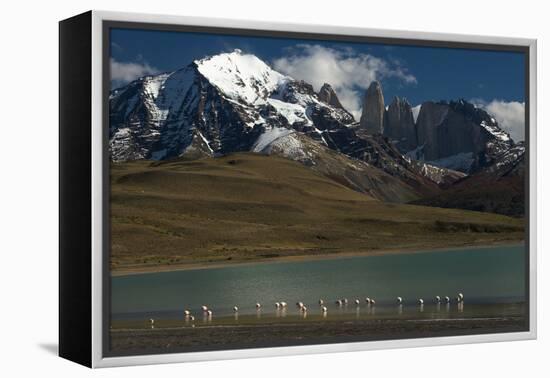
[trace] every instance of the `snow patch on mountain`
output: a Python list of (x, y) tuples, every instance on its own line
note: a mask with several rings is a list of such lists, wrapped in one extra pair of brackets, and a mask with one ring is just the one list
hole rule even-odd
[(197, 131), (198, 136), (199, 136), (207, 147), (210, 153), (214, 154), (214, 151), (211, 147), (210, 145), (210, 141), (205, 138), (203, 134), (199, 131)]
[(432, 181), (438, 184), (442, 184), (448, 179), (450, 174), (454, 176), (453, 180), (467, 176), (464, 172), (452, 171), (449, 169), (438, 167), (430, 164), (424, 163), (419, 162), (420, 166), (420, 172), (423, 176), (428, 178)]
[(525, 146), (523, 142), (521, 142), (509, 149), (496, 158), (496, 163), (486, 169), (486, 171), (492, 173), (496, 173), (502, 170), (509, 169), (522, 160), (525, 154)]
[(270, 98), (266, 101), (276, 109), (278, 113), (282, 115), (288, 122), (291, 126), (292, 125), (297, 122), (303, 122), (310, 125), (312, 124), (312, 121), (307, 117), (306, 113), (306, 109), (301, 105), (291, 103), (287, 103), (276, 99)]
[(263, 150), (257, 151), (266, 154), (277, 154), (292, 160), (308, 164), (309, 165), (315, 165), (311, 152), (303, 145), (297, 132), (292, 132), (281, 136), (273, 140), (262, 149)]
[(166, 81), (173, 73), (166, 73), (154, 76), (147, 77), (140, 79), (144, 81), (144, 93), (148, 94), (154, 100), (156, 100), (161, 89)]
[(497, 126), (495, 121), (494, 118), (490, 118), (494, 124), (491, 125), (484, 121), (481, 122), (480, 125), (482, 127), (488, 132), (496, 138), (502, 141), (506, 142), (510, 142), (511, 138), (509, 134), (501, 129)]
[(261, 134), (253, 146), (252, 149), (253, 152), (262, 152), (266, 147), (272, 143), (277, 139), (293, 133), (295, 131), (289, 129), (277, 127), (275, 127), (266, 130), (263, 134)]
[(415, 106), (411, 108), (413, 115), (414, 121), (416, 124), (420, 111), (422, 104)]

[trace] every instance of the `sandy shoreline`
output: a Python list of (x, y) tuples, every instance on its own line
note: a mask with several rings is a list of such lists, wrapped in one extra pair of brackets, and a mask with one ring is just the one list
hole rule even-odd
[(168, 329), (156, 329), (110, 330), (110, 350), (118, 355), (125, 355), (149, 353), (184, 352), (203, 350), (235, 349), (246, 347), (265, 347), (299, 345), (399, 339), (425, 337), (433, 337), (525, 331), (528, 324), (523, 316), (497, 317), (435, 320), (431, 319), (386, 319), (339, 322), (299, 322), (284, 324), (246, 325), (230, 327), (207, 327)]
[(245, 266), (261, 264), (269, 264), (291, 262), (300, 262), (324, 260), (332, 260), (344, 258), (387, 255), (388, 254), (410, 254), (421, 253), (442, 252), (451, 251), (459, 249), (463, 250), (474, 249), (491, 248), (501, 246), (519, 246), (524, 245), (524, 240), (519, 240), (514, 242), (497, 242), (489, 244), (478, 245), (469, 243), (470, 244), (457, 245), (445, 247), (427, 247), (423, 248), (418, 246), (410, 247), (372, 250), (361, 252), (352, 252), (330, 253), (319, 255), (307, 255), (285, 256), (249, 260), (215, 262), (211, 263), (189, 263), (173, 265), (149, 266), (142, 266), (125, 268), (114, 271), (111, 271), (111, 277), (117, 277), (142, 274), (168, 272), (192, 270), (211, 269), (219, 269), (238, 266)]

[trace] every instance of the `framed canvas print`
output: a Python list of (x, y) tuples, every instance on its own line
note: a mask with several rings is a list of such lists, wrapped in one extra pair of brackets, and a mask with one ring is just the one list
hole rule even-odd
[(527, 339), (536, 337), (536, 44), (535, 40), (224, 20), (92, 11), (60, 22), (60, 356), (88, 366), (96, 367), (386, 348)]

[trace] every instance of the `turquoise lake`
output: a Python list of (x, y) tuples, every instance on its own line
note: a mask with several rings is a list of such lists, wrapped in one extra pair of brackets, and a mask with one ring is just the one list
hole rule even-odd
[(353, 302), (356, 298), (361, 299), (361, 306), (366, 308), (365, 297), (376, 298), (376, 305), (382, 313), (385, 308), (394, 308), (397, 295), (403, 297), (405, 305), (414, 308), (418, 298), (423, 298), (427, 307), (432, 305), (435, 295), (454, 297), (460, 292), (464, 293), (466, 305), (503, 304), (521, 303), (525, 301), (526, 285), (525, 278), (526, 248), (522, 245), (459, 249), (451, 249), (444, 251), (409, 253), (398, 253), (372, 256), (348, 257), (297, 262), (276, 262), (157, 273), (137, 274), (111, 277), (111, 312), (114, 319), (125, 319), (154, 317), (181, 318), (184, 309), (189, 309), (194, 313), (199, 313), (201, 304), (209, 306), (217, 316), (231, 315), (233, 306), (239, 306), (239, 314), (257, 314), (255, 303), (261, 303), (263, 314), (275, 314), (274, 302), (288, 302), (290, 311), (295, 312), (295, 303), (300, 301), (313, 308), (318, 308), (318, 299), (323, 298), (329, 307), (334, 308), (336, 299), (348, 298), (350, 311), (358, 310)]

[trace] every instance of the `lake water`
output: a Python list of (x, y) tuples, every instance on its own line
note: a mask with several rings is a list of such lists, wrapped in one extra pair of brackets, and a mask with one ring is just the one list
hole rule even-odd
[[(454, 298), (460, 292), (464, 293), (466, 305), (510, 304), (525, 302), (525, 246), (519, 245), (482, 248), (456, 249), (445, 251), (339, 258), (299, 262), (279, 262), (228, 266), (228, 267), (130, 275), (111, 278), (111, 307), (113, 319), (181, 318), (184, 309), (189, 309), (198, 316), (202, 304), (212, 308), (216, 316), (232, 316), (234, 305), (239, 306), (239, 316), (258, 315), (255, 306), (256, 302), (262, 303), (262, 316), (276, 315), (274, 302), (287, 301), (291, 313), (296, 312), (295, 302), (300, 301), (319, 312), (318, 299), (324, 299), (331, 313), (351, 314), (358, 311), (353, 301), (360, 298), (363, 312), (371, 311), (364, 301), (366, 297), (375, 298), (377, 312), (395, 311), (395, 297), (403, 297), (406, 308), (418, 311), (416, 302), (419, 297), (424, 299), (428, 314), (437, 311), (432, 299), (437, 295)], [(335, 299), (347, 298), (349, 302), (347, 307), (336, 309)]]

